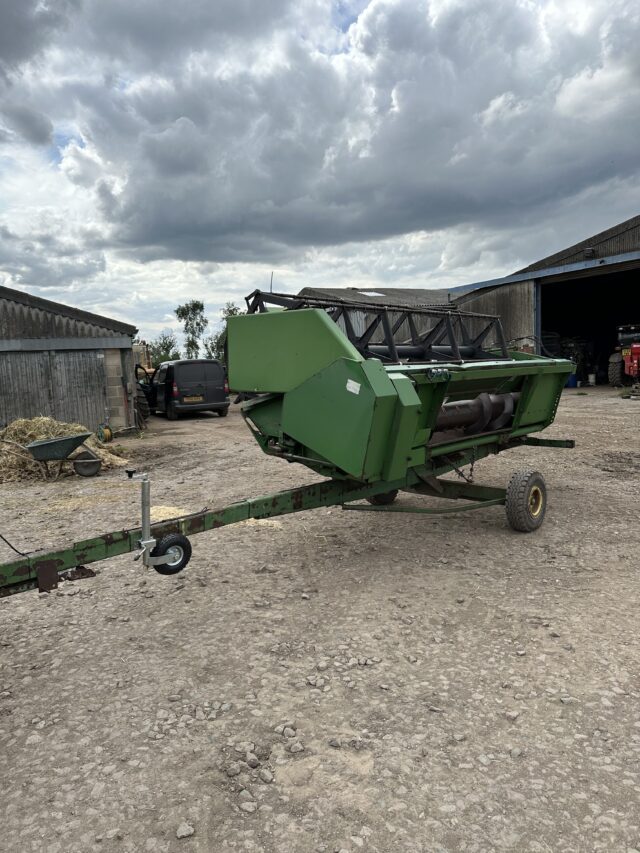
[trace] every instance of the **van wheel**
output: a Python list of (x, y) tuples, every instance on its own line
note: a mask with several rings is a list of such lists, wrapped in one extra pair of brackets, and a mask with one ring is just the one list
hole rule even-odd
[(219, 417), (226, 417), (228, 413), (228, 408), (223, 408), (225, 409), (219, 409), (217, 413), (218, 413)]
[(175, 405), (172, 401), (167, 405), (166, 414), (168, 420), (175, 421), (178, 419), (178, 414), (176, 410)]

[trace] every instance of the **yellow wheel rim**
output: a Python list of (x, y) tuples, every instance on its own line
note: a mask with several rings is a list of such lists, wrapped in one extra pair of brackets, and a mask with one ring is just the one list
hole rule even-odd
[(532, 517), (537, 518), (542, 512), (544, 505), (544, 498), (542, 490), (537, 486), (533, 486), (530, 491), (529, 496), (529, 511)]

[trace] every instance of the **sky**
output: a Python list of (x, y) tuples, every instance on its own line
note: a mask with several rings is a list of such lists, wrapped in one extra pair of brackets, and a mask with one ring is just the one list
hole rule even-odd
[(254, 288), (268, 289), (272, 270), (275, 290), (294, 293), (303, 287), (447, 287), (502, 276), (640, 212), (640, 4), (635, 0), (207, 0), (0, 0), (0, 284), (133, 323), (148, 340), (167, 328), (180, 328), (172, 309), (190, 299), (203, 299), (212, 325), (226, 301), (240, 302)]

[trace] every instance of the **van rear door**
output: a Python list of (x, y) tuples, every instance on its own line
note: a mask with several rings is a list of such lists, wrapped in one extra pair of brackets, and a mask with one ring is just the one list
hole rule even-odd
[(177, 388), (178, 395), (177, 400), (179, 403), (190, 404), (201, 404), (205, 402), (205, 375), (203, 362), (199, 361), (185, 362), (174, 365), (174, 382)]
[(226, 402), (225, 383), (225, 375), (223, 365), (216, 361), (203, 362), (205, 381), (205, 398), (207, 403), (212, 403), (217, 404)]

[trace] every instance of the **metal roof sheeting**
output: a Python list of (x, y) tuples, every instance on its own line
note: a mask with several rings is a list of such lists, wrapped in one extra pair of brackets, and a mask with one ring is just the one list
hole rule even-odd
[(0, 286), (0, 337), (7, 339), (111, 337), (115, 334), (133, 337), (137, 331), (136, 327), (131, 325), (12, 289)]
[(631, 218), (545, 258), (540, 260), (517, 272), (524, 273), (536, 271), (592, 259), (609, 258), (613, 256), (635, 252), (640, 250), (640, 215)]
[(411, 307), (426, 307), (450, 303), (450, 290), (444, 289), (383, 287), (373, 286), (360, 288), (351, 287), (345, 288), (320, 288), (308, 287), (301, 289), (299, 296), (310, 296), (334, 298), (360, 303), (385, 304), (392, 302), (396, 305)]

